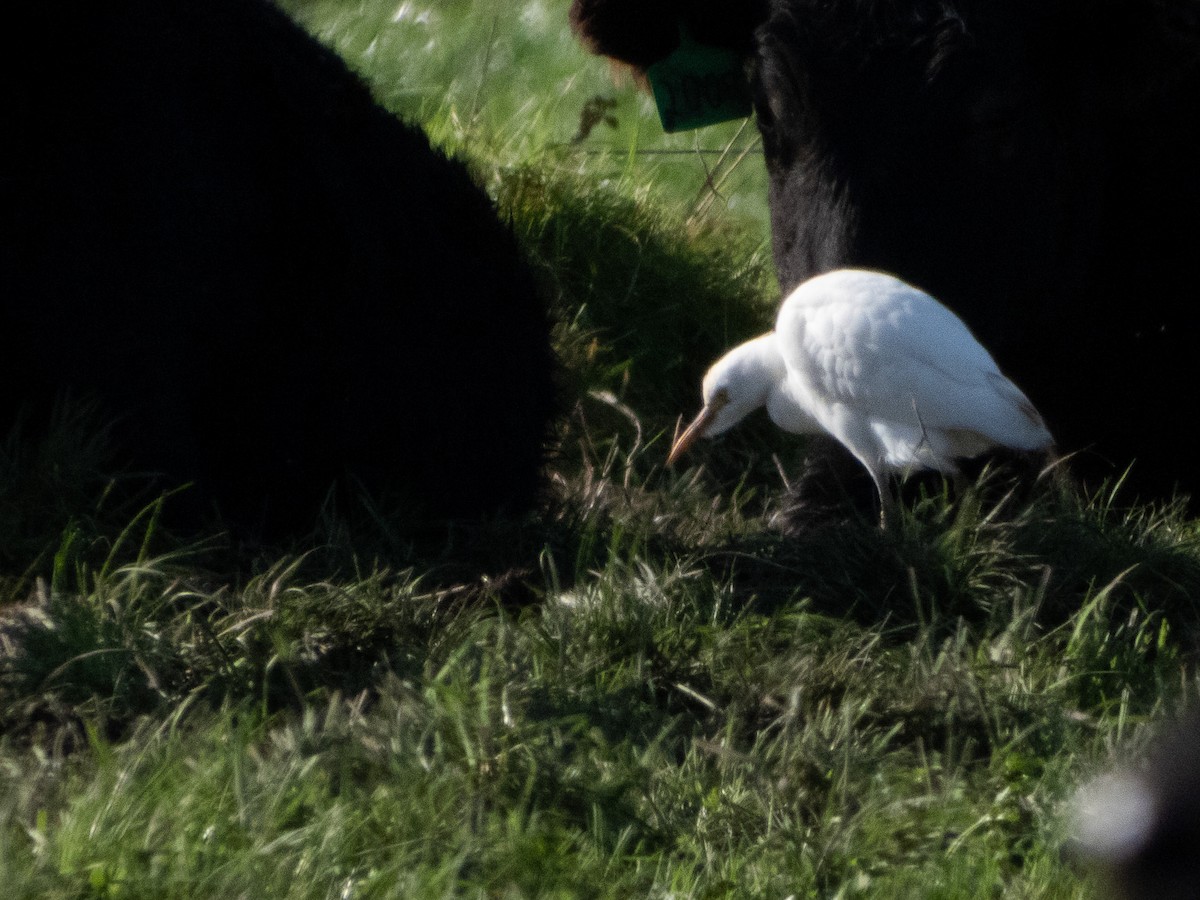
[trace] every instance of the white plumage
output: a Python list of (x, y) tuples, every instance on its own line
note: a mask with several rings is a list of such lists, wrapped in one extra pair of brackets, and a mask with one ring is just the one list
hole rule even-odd
[(710, 369), (703, 382), (704, 409), (673, 445), (668, 462), (676, 460), (697, 438), (723, 433), (757, 408), (765, 406), (774, 423), (795, 434), (829, 432), (869, 470), (885, 510), (891, 503), (885, 480), (889, 473), (928, 469), (956, 475), (958, 459), (974, 457), (994, 448), (1051, 453), (1055, 443), (1043, 420), (1029, 399), (1008, 379), (960, 319), (931, 296), (887, 273), (846, 269), (823, 274), (801, 284), (782, 304), (774, 331), (734, 348)]

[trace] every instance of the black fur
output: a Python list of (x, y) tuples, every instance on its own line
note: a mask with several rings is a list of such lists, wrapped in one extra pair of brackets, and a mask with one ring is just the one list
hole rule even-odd
[[(1197, 402), (1193, 345), (1200, 334), (1200, 291), (1193, 270), (1200, 204), (1200, 3), (1195, 0), (1112, 0), (1091, 4), (1050, 0), (769, 0), (750, 35), (725, 34), (726, 44), (750, 41), (747, 58), (769, 175), (775, 263), (784, 291), (818, 272), (851, 265), (889, 270), (933, 293), (957, 312), (1043, 412), (1063, 451), (1080, 451), (1072, 469), (1086, 476), (1117, 475), (1136, 458), (1132, 483), (1143, 495), (1167, 495), (1175, 484), (1199, 494), (1200, 477), (1184, 427)], [(606, 32), (584, 31), (586, 42), (604, 51), (636, 37), (599, 8), (623, 4), (576, 0), (592, 12), (580, 27), (603, 23)], [(672, 4), (647, 2), (641, 16), (675, 17)]]
[(122, 423), (117, 432), (130, 464), (201, 485), (192, 497), (217, 505), (234, 523), (278, 533), (305, 528), (334, 479), (349, 474), (373, 492), (394, 489), (417, 518), (473, 515), (529, 505), (535, 492), (553, 394), (547, 318), (514, 239), (463, 165), (432, 149), (423, 133), (385, 113), (342, 62), (264, 0), (114, 0), (96, 4), (22, 3), (4, 15), (9, 42), (33, 52), (5, 56), (0, 91), (8, 149), (0, 159), (0, 425), (11, 422), (23, 406), (36, 419), (61, 390), (97, 394)]
[(748, 54), (752, 48), (752, 31), (765, 15), (768, 7), (767, 0), (664, 0), (655, 3), (641, 0), (575, 0), (570, 11), (572, 27), (595, 53), (611, 57), (644, 69), (654, 62), (667, 56), (678, 46), (681, 27), (687, 29), (693, 38), (707, 44), (734, 49)]

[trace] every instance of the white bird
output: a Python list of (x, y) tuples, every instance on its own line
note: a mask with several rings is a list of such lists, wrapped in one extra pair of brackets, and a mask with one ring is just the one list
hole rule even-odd
[(827, 432), (844, 445), (868, 470), (879, 494), (884, 522), (892, 503), (886, 475), (930, 468), (952, 476), (959, 472), (957, 460), (974, 457), (994, 448), (1053, 454), (1054, 441), (1040, 414), (1021, 390), (1002, 374), (992, 357), (957, 316), (930, 295), (887, 273), (847, 269), (819, 275), (798, 286), (781, 306), (774, 331), (738, 346), (716, 362), (703, 379), (703, 410), (673, 444), (667, 463), (671, 464), (699, 438), (722, 434), (761, 406), (784, 431), (805, 434)]

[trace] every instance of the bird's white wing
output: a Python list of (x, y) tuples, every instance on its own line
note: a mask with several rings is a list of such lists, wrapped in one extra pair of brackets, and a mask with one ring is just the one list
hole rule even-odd
[(872, 273), (849, 273), (838, 283), (807, 292), (799, 288), (782, 306), (776, 328), (786, 365), (810, 393), (811, 402), (819, 406), (841, 404), (869, 421), (913, 425), (925, 430), (953, 430), (977, 433), (996, 443), (1030, 450), (1050, 443), (1042, 418), (1024, 394), (1007, 378), (958, 317), (927, 294), (889, 276)]

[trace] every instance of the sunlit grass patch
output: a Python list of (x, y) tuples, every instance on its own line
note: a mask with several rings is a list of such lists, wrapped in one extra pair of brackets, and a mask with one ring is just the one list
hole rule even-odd
[(570, 0), (533, 0), (504, 6), (478, 0), (370, 0), (352, 4), (331, 0), (284, 0), (280, 4), (322, 40), (336, 49), (367, 80), (384, 106), (426, 127), (435, 141), (453, 151), (501, 161), (502, 165), (529, 164), (589, 173), (597, 181), (633, 178), (642, 190), (653, 188), (701, 219), (716, 210), (743, 223), (761, 242), (767, 238), (766, 177), (757, 132), (740, 121), (671, 136), (662, 131), (650, 97), (604, 62), (586, 53), (565, 27)]

